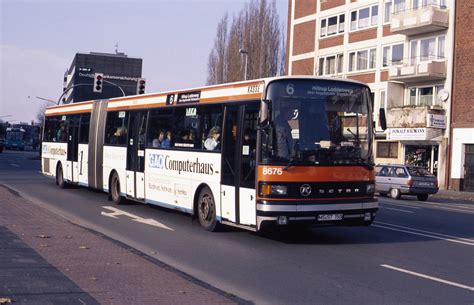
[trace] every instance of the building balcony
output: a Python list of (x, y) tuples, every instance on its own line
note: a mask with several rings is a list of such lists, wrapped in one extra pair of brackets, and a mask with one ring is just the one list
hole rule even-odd
[(409, 36), (423, 34), (443, 30), (449, 28), (448, 18), (449, 20), (449, 12), (446, 8), (430, 5), (409, 10), (399, 12), (393, 15), (391, 21), (391, 32), (394, 34), (401, 34)]
[(388, 128), (425, 128), (446, 129), (446, 121), (445, 110), (441, 108), (433, 108), (433, 106), (406, 106), (399, 108), (392, 108), (388, 110), (386, 116)]
[(426, 60), (427, 61), (420, 61), (411, 58), (406, 60), (398, 65), (392, 65), (389, 69), (388, 81), (394, 81), (401, 82), (407, 84), (419, 82), (432, 81), (437, 81), (446, 79), (447, 72), (447, 68), (446, 59), (442, 58)]

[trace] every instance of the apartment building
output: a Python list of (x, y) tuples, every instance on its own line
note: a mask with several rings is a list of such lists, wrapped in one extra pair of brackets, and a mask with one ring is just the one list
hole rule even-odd
[(380, 107), (386, 110), (388, 129), (383, 132), (377, 124), (374, 151), (375, 163), (400, 163), (413, 164), (425, 167), (438, 176), (440, 187), (444, 188), (448, 185), (450, 141), (450, 121), (453, 77), (454, 18), (455, 0), (289, 0), (287, 70), (289, 75), (314, 75), (346, 78), (361, 81), (368, 84), (372, 91), (375, 114)]

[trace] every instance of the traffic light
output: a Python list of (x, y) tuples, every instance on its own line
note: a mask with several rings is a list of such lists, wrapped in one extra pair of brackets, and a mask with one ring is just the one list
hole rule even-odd
[(145, 92), (146, 79), (144, 78), (139, 78), (137, 82), (137, 94), (144, 94)]
[(103, 73), (95, 73), (94, 75), (93, 92), (101, 93), (103, 88)]

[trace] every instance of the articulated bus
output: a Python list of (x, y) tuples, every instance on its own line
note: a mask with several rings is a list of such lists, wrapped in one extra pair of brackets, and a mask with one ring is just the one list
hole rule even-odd
[(363, 83), (347, 80), (311, 77), (277, 77), (160, 93), (75, 103), (50, 107), (46, 111), (42, 148), (42, 173), (55, 177), (57, 185), (75, 184), (107, 192), (111, 201), (118, 204), (128, 199), (181, 211), (194, 215), (206, 230), (214, 231), (220, 223), (257, 231), (269, 224), (284, 226), (292, 224), (315, 225), (368, 225), (373, 221), (379, 205), (374, 196), (374, 175), (372, 151), (373, 131), (372, 108), (369, 88)]

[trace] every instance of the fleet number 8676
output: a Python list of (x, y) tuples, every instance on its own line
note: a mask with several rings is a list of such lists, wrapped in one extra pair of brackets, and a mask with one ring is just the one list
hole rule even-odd
[(265, 175), (282, 175), (283, 171), (282, 168), (276, 168), (268, 167), (264, 167), (262, 171), (262, 174)]

